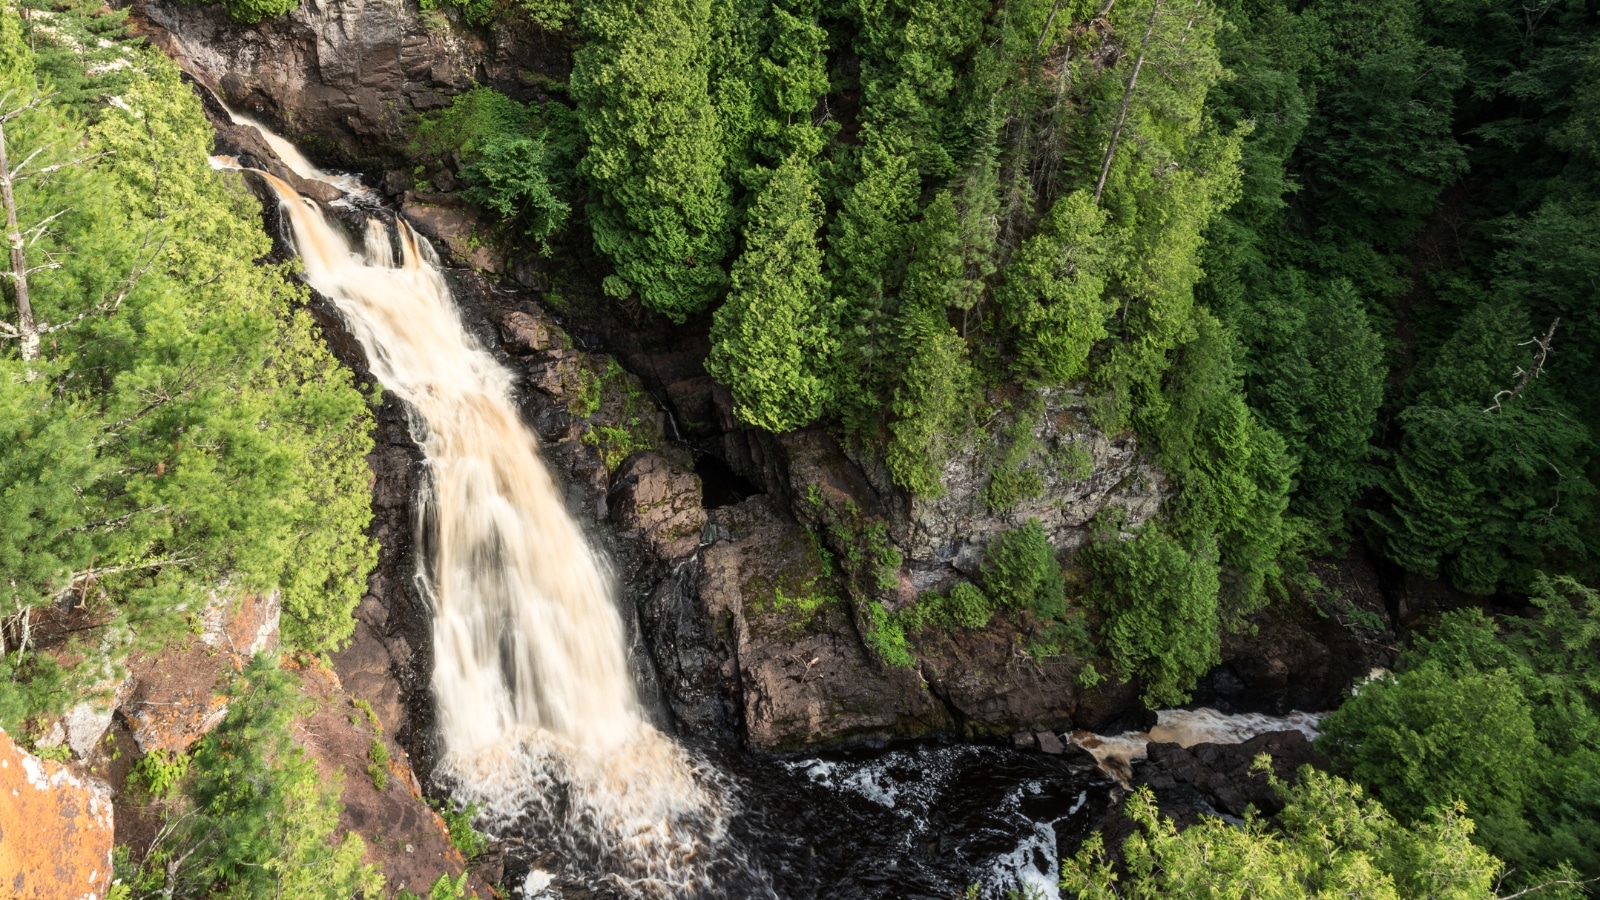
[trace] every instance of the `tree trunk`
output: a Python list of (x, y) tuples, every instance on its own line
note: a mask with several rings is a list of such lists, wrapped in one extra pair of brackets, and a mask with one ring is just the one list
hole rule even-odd
[(1100, 202), (1114, 157), (1129, 106), (1163, 0), (1155, 0), (1149, 22), (1131, 75), (1123, 97), (1116, 122), (1113, 128), (1094, 196), (1096, 204)]
[(40, 336), (33, 314), (29, 297), (24, 241), (18, 222), (17, 208), (4, 128), (4, 123), (0, 121), (0, 200), (4, 204), (6, 216), (6, 239), (8, 246), (18, 317), (17, 328), (22, 359), (26, 361), (37, 360), (40, 354)]

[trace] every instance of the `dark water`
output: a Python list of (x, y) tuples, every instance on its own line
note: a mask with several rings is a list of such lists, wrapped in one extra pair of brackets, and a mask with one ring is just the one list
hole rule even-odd
[[(784, 900), (953, 900), (977, 883), (984, 900), (999, 900), (1014, 890), (1026, 897), (1054, 897), (1058, 858), (1073, 853), (1113, 799), (1113, 784), (1095, 768), (1092, 758), (1075, 749), (1060, 757), (988, 745), (921, 743), (891, 749), (766, 757), (735, 753), (708, 753), (736, 786), (741, 808), (717, 863), (714, 889), (698, 896), (725, 898), (775, 897)], [(623, 898), (631, 895), (570, 870), (537, 898)], [(525, 853), (508, 867), (507, 887), (519, 887), (529, 865), (554, 871), (562, 863), (552, 854)]]

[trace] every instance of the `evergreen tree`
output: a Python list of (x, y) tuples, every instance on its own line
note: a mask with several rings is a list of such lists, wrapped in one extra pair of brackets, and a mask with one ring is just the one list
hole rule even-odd
[(796, 156), (777, 169), (758, 196), (746, 224), (744, 251), (732, 269), (732, 289), (726, 302), (717, 310), (712, 331), (713, 349), (706, 362), (707, 371), (732, 388), (736, 414), (747, 423), (775, 432), (794, 430), (816, 419), (829, 406), (828, 385), (823, 379), (834, 345), (827, 284), (822, 273), (822, 255), (816, 240), (823, 212), (810, 168)]
[(1106, 336), (1105, 320), (1114, 310), (1116, 301), (1105, 294), (1105, 243), (1101, 234), (1105, 217), (1087, 191), (1077, 191), (1057, 201), (1034, 235), (1024, 242), (1005, 269), (1005, 284), (996, 291), (996, 301), (1017, 337), (1016, 367), (1020, 376), (1047, 383), (1071, 382), (1087, 374), (1091, 347)]
[(680, 322), (711, 304), (727, 286), (722, 262), (731, 250), (734, 219), (722, 125), (711, 92), (711, 0), (683, 0), (646, 4), (631, 0), (598, 0), (583, 7), (581, 27), (587, 41), (575, 55), (571, 86), (590, 145), (580, 169), (599, 196), (589, 215), (596, 248), (615, 264), (616, 274), (606, 279), (606, 292), (617, 299), (637, 293), (644, 305)]
[[(3, 647), (4, 667), (15, 676), (30, 656), (28, 619), (44, 605), (71, 601), (105, 617), (106, 627), (56, 649), (84, 674), (98, 677), (132, 645), (154, 645), (187, 627), (178, 610), (198, 608), (216, 590), (280, 594), (286, 645), (316, 652), (347, 641), (376, 551), (367, 536), (370, 422), (365, 400), (329, 353), (284, 267), (255, 264), (270, 251), (257, 200), (232, 176), (213, 172), (207, 160), (213, 132), (174, 64), (155, 51), (127, 46), (118, 104), (98, 108), (91, 124), (38, 83), (13, 12), (0, 12), (1, 94), (34, 98), (34, 105), (8, 123), (4, 140), (13, 153), (40, 139), (71, 153), (64, 167), (15, 182), (23, 209), (61, 211), (28, 245), (30, 294), (42, 340), (37, 358), (0, 348), (0, 402), (7, 414), (0, 454), (1, 499), (4, 633), (23, 639)], [(0, 693), (22, 692), (28, 703), (0, 702), (16, 718), (46, 714), (72, 698), (68, 690), (46, 695), (9, 679)]]

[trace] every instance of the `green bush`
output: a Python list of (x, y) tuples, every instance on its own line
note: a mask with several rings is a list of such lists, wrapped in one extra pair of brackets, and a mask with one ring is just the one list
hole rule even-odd
[(862, 605), (862, 616), (865, 620), (862, 637), (865, 644), (887, 666), (910, 668), (916, 663), (907, 640), (903, 625), (879, 603), (868, 599)]
[(368, 760), (367, 772), (372, 781), (375, 788), (380, 792), (385, 790), (388, 778), (388, 765), (390, 761), (390, 755), (387, 747), (380, 735), (373, 738), (368, 750), (367, 756)]
[(154, 748), (136, 763), (130, 775), (131, 779), (145, 790), (150, 797), (160, 800), (167, 799), (179, 785), (188, 773), (190, 758), (184, 753)]
[(570, 213), (570, 205), (562, 198), (563, 188), (552, 180), (549, 154), (543, 140), (518, 134), (496, 134), (485, 140), (475, 162), (463, 168), (461, 175), (470, 186), (461, 193), (463, 197), (497, 213), (510, 227), (539, 242), (544, 242), (563, 227)]
[(299, 0), (222, 0), (231, 18), (241, 23), (252, 24), (287, 13), (299, 7)]
[(1441, 804), (1461, 800), (1480, 825), (1474, 840), (1518, 868), (1517, 884), (1537, 884), (1540, 874), (1573, 865), (1586, 878), (1600, 875), (1600, 789), (1593, 776), (1600, 767), (1600, 678), (1595, 678), (1595, 651), (1600, 644), (1600, 593), (1572, 579), (1537, 576), (1530, 599), (1541, 610), (1538, 618), (1488, 618), (1476, 609), (1449, 612), (1406, 653), (1403, 672), (1368, 684), (1323, 722), (1318, 746), (1344, 771), (1364, 784), (1402, 819), (1415, 819)]
[(468, 860), (475, 858), (487, 849), (489, 842), (488, 836), (474, 829), (473, 823), (480, 811), (478, 804), (470, 803), (463, 806), (453, 798), (435, 805), (445, 823), (453, 846)]
[(989, 598), (975, 585), (963, 582), (950, 589), (945, 605), (950, 620), (962, 628), (974, 630), (986, 627), (992, 617), (993, 609)]
[(987, 550), (981, 571), (984, 591), (997, 607), (1014, 611), (1031, 610), (1042, 619), (1061, 618), (1066, 612), (1064, 579), (1045, 531), (1037, 519), (1030, 519), (1024, 526), (1001, 533), (992, 540)]
[[(310, 701), (299, 691), (296, 677), (257, 656), (230, 687), (228, 712), (220, 724), (196, 745), (185, 780), (173, 773), (178, 757), (147, 766), (140, 775), (152, 784), (164, 782), (168, 800), (158, 808), (165, 827), (141, 860), (125, 859), (120, 873), (127, 884), (164, 884), (167, 893), (182, 897), (219, 896), (249, 900), (290, 897), (308, 900), (347, 900), (354, 895), (381, 896), (385, 880), (375, 868), (362, 862), (367, 848), (359, 835), (339, 835), (341, 776), (326, 777), (294, 739), (296, 719), (307, 710)], [(183, 796), (173, 796), (172, 784), (183, 784)]]
[(1144, 703), (1152, 707), (1184, 703), (1196, 679), (1220, 660), (1218, 599), (1219, 577), (1214, 544), (1203, 538), (1192, 551), (1173, 537), (1149, 525), (1135, 539), (1123, 540), (1114, 533), (1084, 550), (1084, 558), (1094, 575), (1093, 601), (1105, 616), (1102, 640), (1120, 677), (1138, 677), (1142, 683)]
[(1098, 831), (1073, 858), (1062, 860), (1062, 886), (1081, 900), (1253, 897), (1298, 900), (1336, 896), (1391, 900), (1428, 897), (1455, 900), (1494, 900), (1502, 863), (1472, 844), (1473, 823), (1455, 804), (1433, 809), (1422, 822), (1407, 825), (1390, 816), (1381, 804), (1364, 796), (1360, 786), (1307, 767), (1302, 768), (1292, 789), (1273, 777), (1272, 784), (1286, 804), (1275, 826), (1251, 813), (1241, 825), (1208, 815), (1181, 831), (1171, 820), (1160, 818), (1151, 789), (1143, 786), (1129, 798), (1126, 808), (1137, 829), (1121, 847), (1122, 865), (1113, 865)]

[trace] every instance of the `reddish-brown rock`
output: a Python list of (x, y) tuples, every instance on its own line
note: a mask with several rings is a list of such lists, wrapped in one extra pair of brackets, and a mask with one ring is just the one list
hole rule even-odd
[(113, 843), (113, 807), (106, 787), (75, 774), (66, 765), (38, 758), (20, 748), (0, 729), (0, 895), (13, 900), (86, 900), (103, 897), (111, 882), (111, 854)]
[(690, 555), (697, 549), (707, 518), (702, 502), (701, 484), (698, 475), (675, 466), (656, 452), (642, 452), (628, 457), (618, 468), (612, 481), (609, 502), (613, 519), (621, 530), (641, 530), (658, 555), (665, 560)]
[(142, 753), (157, 749), (182, 752), (219, 723), (226, 712), (226, 701), (222, 694), (228, 668), (241, 669), (254, 654), (277, 648), (280, 608), (277, 596), (214, 596), (201, 614), (202, 634), (179, 641), (154, 654), (136, 654), (128, 663), (132, 688), (120, 708)]

